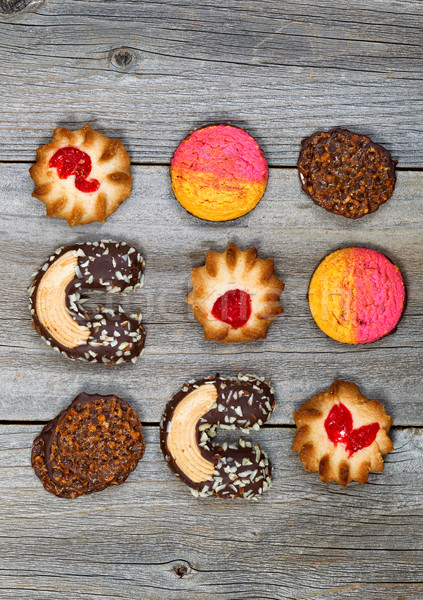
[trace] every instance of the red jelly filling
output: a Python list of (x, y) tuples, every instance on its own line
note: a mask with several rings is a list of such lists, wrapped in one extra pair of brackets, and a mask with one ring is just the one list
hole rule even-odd
[(49, 167), (56, 167), (58, 175), (60, 179), (67, 179), (70, 175), (75, 175), (75, 187), (79, 190), (86, 193), (94, 192), (98, 190), (100, 186), (100, 182), (95, 179), (86, 179), (92, 170), (92, 162), (90, 156), (85, 152), (74, 147), (63, 147), (58, 150), (51, 158), (49, 162)]
[(341, 403), (333, 406), (328, 415), (324, 423), (325, 429), (329, 439), (333, 442), (335, 446), (339, 443), (344, 443), (350, 456), (359, 450), (369, 446), (374, 442), (381, 425), (376, 422), (353, 430), (353, 421), (351, 413), (348, 408)]
[(244, 291), (237, 289), (233, 290), (230, 290), (218, 298), (215, 302), (212, 309), (212, 315), (217, 319), (230, 325), (232, 328), (237, 329), (243, 326), (249, 320), (252, 311), (251, 306), (251, 299), (249, 294)]

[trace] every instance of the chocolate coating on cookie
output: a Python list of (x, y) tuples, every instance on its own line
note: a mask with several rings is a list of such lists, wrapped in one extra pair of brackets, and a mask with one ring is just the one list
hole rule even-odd
[(366, 135), (358, 134), (342, 128), (336, 128), (327, 132), (319, 131), (302, 141), (298, 164), (299, 176), (303, 190), (311, 197), (314, 202), (330, 212), (354, 219), (374, 212), (393, 195), (396, 180), (395, 167), (397, 162), (392, 160), (390, 152), (382, 146), (374, 142)]
[(136, 361), (144, 346), (145, 336), (140, 313), (128, 315), (120, 307), (113, 309), (99, 306), (97, 314), (87, 314), (81, 303), (81, 292), (85, 290), (100, 290), (110, 293), (128, 293), (142, 286), (144, 279), (145, 261), (135, 247), (124, 242), (100, 241), (83, 243), (60, 248), (50, 257), (36, 275), (30, 290), (30, 308), (35, 329), (50, 346), (69, 358), (108, 364)]
[(137, 414), (128, 403), (113, 395), (108, 396), (80, 393), (72, 403), (53, 420), (46, 425), (39, 436), (34, 441), (32, 451), (32, 465), (36, 474), (42, 482), (46, 490), (60, 497), (72, 498), (102, 490), (111, 485), (118, 485), (124, 482), (143, 456), (145, 447), (141, 423)]
[(229, 444), (225, 442), (221, 444), (212, 443), (211, 438), (216, 435), (216, 428), (229, 430), (239, 428), (246, 433), (251, 429), (258, 430), (269, 417), (275, 405), (273, 391), (265, 381), (250, 375), (240, 375), (236, 378), (215, 376), (217, 377), (188, 382), (172, 399), (165, 408), (161, 423), (161, 448), (171, 470), (187, 484), (195, 496), (206, 496), (213, 495), (223, 498), (233, 498), (238, 497), (253, 498), (263, 493), (271, 484), (271, 464), (266, 454), (260, 447), (240, 439), (237, 444)]

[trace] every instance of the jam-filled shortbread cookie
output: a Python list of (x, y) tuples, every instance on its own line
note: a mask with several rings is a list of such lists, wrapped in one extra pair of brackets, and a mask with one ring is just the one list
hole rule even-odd
[(32, 451), (32, 466), (46, 490), (60, 497), (71, 498), (102, 490), (109, 486), (123, 483), (143, 456), (145, 447), (141, 423), (137, 414), (127, 402), (113, 395), (107, 396), (82, 393), (75, 398), (71, 405), (45, 426), (40, 434), (34, 441)]
[(298, 164), (299, 176), (303, 190), (311, 197), (314, 202), (330, 212), (355, 219), (374, 212), (393, 195), (396, 180), (395, 167), (397, 162), (392, 160), (390, 152), (382, 146), (374, 142), (366, 135), (358, 134), (342, 128), (336, 128), (327, 132), (319, 131), (302, 141)]
[(307, 471), (317, 471), (322, 482), (337, 481), (342, 487), (353, 481), (367, 483), (369, 472), (381, 472), (385, 468), (382, 456), (393, 450), (393, 445), (388, 435), (392, 420), (379, 402), (365, 398), (355, 384), (345, 381), (335, 381), (327, 391), (318, 394), (303, 404), (293, 416), (297, 427), (292, 449), (299, 452), (301, 461)]
[(218, 124), (203, 127), (195, 131), (182, 141), (176, 150), (171, 161), (170, 169), (172, 188), (177, 199), (188, 212), (199, 218), (212, 221), (224, 221), (237, 218), (251, 211), (259, 201), (264, 193), (268, 178), (268, 167), (262, 151), (253, 137), (240, 128), (226, 124)]
[(195, 317), (203, 327), (205, 338), (226, 342), (245, 342), (266, 338), (268, 328), (278, 314), (284, 312), (279, 302), (280, 296), (284, 288), (284, 283), (275, 276), (273, 259), (259, 259), (256, 247), (243, 251), (231, 243), (223, 253), (208, 252), (205, 265), (191, 271), (193, 289), (187, 299)]
[(88, 124), (78, 130), (74, 131), (58, 127), (54, 132), (51, 142), (38, 148), (36, 153), (37, 163), (30, 168), (30, 174), (35, 184), (33, 195), (46, 205), (46, 214), (64, 219), (72, 226), (89, 223), (96, 221), (104, 222), (130, 194), (132, 185), (129, 156), (121, 141), (116, 139), (111, 139), (99, 132), (94, 130)]
[(310, 309), (316, 323), (325, 334), (339, 342), (351, 344), (363, 344), (373, 342), (392, 332), (396, 327), (403, 313), (405, 304), (405, 290), (403, 278), (398, 268), (386, 256), (372, 249), (360, 247), (349, 247), (332, 252), (318, 266), (311, 279), (308, 295)]
[(128, 293), (142, 286), (144, 279), (145, 261), (135, 247), (127, 243), (103, 240), (99, 242), (88, 242), (60, 248), (50, 257), (37, 273), (30, 289), (30, 309), (35, 329), (51, 347), (69, 358), (109, 364), (136, 361), (144, 346), (145, 336), (140, 313), (126, 315), (120, 306), (116, 309), (98, 307), (97, 314), (87, 314), (81, 304), (81, 292), (85, 290), (100, 290), (110, 293)]
[(240, 439), (237, 444), (218, 444), (210, 441), (216, 434), (216, 429), (231, 429), (240, 428), (246, 433), (250, 428), (257, 430), (266, 422), (275, 405), (275, 401), (272, 388), (260, 378), (249, 375), (239, 375), (235, 378), (217, 376), (212, 378), (188, 382), (172, 399), (167, 405), (161, 421), (161, 448), (171, 470), (187, 484), (195, 496), (206, 496), (213, 495), (223, 498), (241, 497), (251, 499), (263, 493), (271, 484), (271, 464), (266, 454), (260, 447)]

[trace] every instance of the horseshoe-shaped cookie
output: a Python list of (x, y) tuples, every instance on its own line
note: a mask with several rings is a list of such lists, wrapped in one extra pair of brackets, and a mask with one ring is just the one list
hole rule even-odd
[(251, 499), (263, 493), (271, 484), (271, 464), (266, 454), (258, 444), (254, 445), (241, 439), (235, 444), (224, 443), (220, 444), (212, 443), (211, 438), (215, 436), (217, 428), (229, 430), (239, 428), (246, 433), (251, 429), (258, 430), (268, 418), (275, 405), (273, 390), (262, 378), (241, 374), (236, 377), (217, 377), (188, 382), (169, 402), (162, 417), (160, 438), (162, 451), (169, 466), (183, 482), (189, 486), (193, 495), (202, 497), (212, 495), (222, 498), (230, 498), (241, 497)]
[(128, 293), (142, 286), (144, 278), (145, 261), (135, 247), (127, 243), (102, 240), (104, 241), (82, 243), (60, 248), (50, 257), (37, 273), (30, 289), (30, 309), (35, 329), (51, 347), (69, 358), (108, 364), (136, 361), (144, 346), (145, 336), (140, 313), (127, 315), (120, 306), (116, 309), (98, 307), (98, 313), (88, 315), (83, 308), (81, 302), (81, 291), (86, 290), (100, 290), (110, 293)]

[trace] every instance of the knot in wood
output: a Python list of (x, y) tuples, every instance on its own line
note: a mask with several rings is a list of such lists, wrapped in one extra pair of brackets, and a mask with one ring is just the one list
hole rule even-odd
[(0, 13), (7, 14), (11, 14), (19, 12), (25, 9), (33, 0), (0, 0)]
[(183, 562), (179, 562), (173, 566), (173, 569), (177, 577), (182, 578), (188, 575), (190, 571), (190, 567), (189, 564)]
[(123, 71), (127, 71), (135, 65), (136, 61), (135, 53), (131, 50), (123, 47), (121, 48), (111, 50), (109, 57), (112, 65), (116, 70)]
[(116, 64), (119, 66), (123, 67), (127, 67), (132, 61), (132, 55), (127, 51), (117, 51), (114, 56)]

